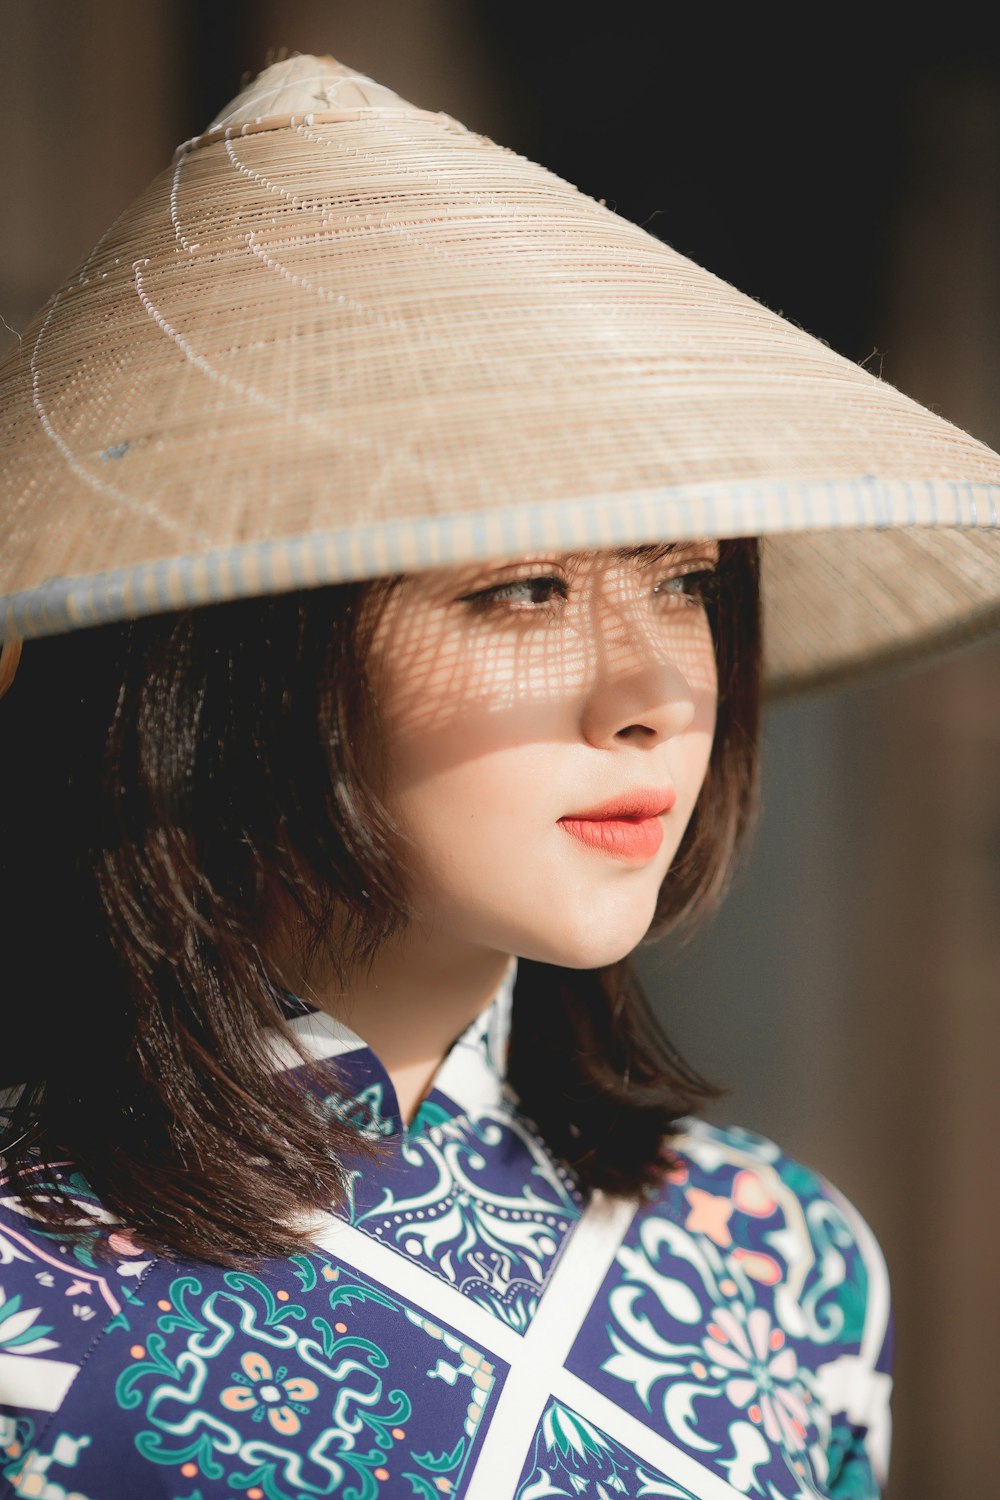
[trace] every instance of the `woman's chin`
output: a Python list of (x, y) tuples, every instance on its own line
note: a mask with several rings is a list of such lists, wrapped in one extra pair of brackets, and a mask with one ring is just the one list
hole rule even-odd
[(644, 920), (637, 920), (634, 913), (630, 914), (630, 920), (604, 924), (582, 922), (554, 932), (551, 927), (534, 941), (529, 940), (519, 945), (519, 956), (569, 969), (581, 970), (602, 968), (615, 963), (628, 956), (642, 942), (654, 917), (651, 910)]

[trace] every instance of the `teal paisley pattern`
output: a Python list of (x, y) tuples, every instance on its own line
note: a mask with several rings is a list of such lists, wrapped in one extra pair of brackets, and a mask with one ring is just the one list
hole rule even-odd
[(107, 1214), (69, 1164), (48, 1185), (73, 1200), (85, 1231), (70, 1237), (42, 1230), (0, 1180), (0, 1500), (306, 1500), (460, 1500), (646, 1499), (877, 1500), (886, 1467), (889, 1336), (885, 1267), (864, 1223), (828, 1185), (755, 1135), (694, 1124), (673, 1146), (678, 1166), (656, 1199), (637, 1206), (585, 1199), (518, 1106), (504, 1079), (504, 1060), (511, 985), (454, 1045), (410, 1128), (403, 1127), (388, 1074), (354, 1034), (299, 1005), (292, 1019), (329, 1075), (327, 1105), (386, 1145), (378, 1171), (347, 1165), (352, 1185), (346, 1210), (316, 1225), (314, 1250), (241, 1272), (151, 1257)]

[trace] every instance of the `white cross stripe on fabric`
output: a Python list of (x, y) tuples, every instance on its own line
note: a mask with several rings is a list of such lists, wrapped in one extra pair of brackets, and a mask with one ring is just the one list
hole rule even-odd
[(553, 1396), (588, 1419), (650, 1467), (687, 1486), (702, 1500), (728, 1500), (740, 1493), (719, 1476), (564, 1368), (564, 1363), (630, 1225), (636, 1206), (596, 1195), (573, 1232), (547, 1286), (527, 1333), (522, 1335), (418, 1264), (332, 1215), (312, 1235), (317, 1245), (357, 1272), (409, 1301), (431, 1318), (446, 1325), (483, 1352), (510, 1366), (464, 1500), (505, 1500), (512, 1495), (547, 1402)]
[(609, 1199), (596, 1193), (572, 1235), (544, 1292), (537, 1311), (518, 1348), (497, 1403), (464, 1500), (497, 1500), (514, 1494), (529, 1446), (553, 1395), (602, 1428), (610, 1436), (667, 1477), (695, 1488), (700, 1500), (732, 1500), (737, 1491), (577, 1377), (570, 1374), (563, 1366), (621, 1245), (637, 1208), (633, 1202)]
[(523, 1466), (526, 1435), (530, 1443), (571, 1348), (612, 1263), (637, 1207), (634, 1202), (609, 1199), (596, 1192), (558, 1261), (504, 1383), (465, 1500), (490, 1500), (513, 1494)]

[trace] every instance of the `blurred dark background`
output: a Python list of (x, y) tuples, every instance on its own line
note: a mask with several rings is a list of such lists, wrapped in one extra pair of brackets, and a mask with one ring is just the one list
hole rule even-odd
[[(128, 8), (112, 0), (0, 0), (0, 33), (6, 93), (0, 152), (0, 348), (5, 346), (149, 178), (280, 50), (332, 53), (420, 104), (440, 109), (538, 160), (997, 448), (1000, 444), (1000, 30), (988, 7), (937, 7), (922, 26), (913, 8), (692, 8), (622, 0), (591, 21), (580, 6), (512, 0), (149, 0)], [(774, 709), (766, 721), (764, 815), (754, 852), (717, 923), (683, 951), (648, 950), (644, 967), (676, 1041), (732, 1094), (716, 1114), (764, 1131), (839, 1183), (871, 1221), (888, 1255), (898, 1307), (898, 1371), (892, 1500), (928, 1500), (995, 1493), (995, 1352), (1000, 1336), (999, 1088), (1000, 1024), (1000, 646), (989, 642), (907, 675)]]

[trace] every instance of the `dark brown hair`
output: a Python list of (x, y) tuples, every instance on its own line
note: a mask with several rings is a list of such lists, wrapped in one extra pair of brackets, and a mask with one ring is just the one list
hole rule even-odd
[[(68, 1154), (106, 1205), (138, 1238), (173, 1252), (226, 1263), (289, 1252), (308, 1243), (303, 1220), (344, 1200), (344, 1155), (374, 1161), (380, 1148), (361, 1139), (356, 1125), (311, 1103), (307, 1069), (274, 1070), (272, 1046), (284, 995), (264, 959), (263, 912), (279, 907), (300, 913), (312, 943), (327, 942), (335, 912), (344, 971), (365, 960), (408, 916), (396, 831), (378, 796), (376, 707), (363, 663), (387, 583), (336, 586), (101, 627), (27, 644), (17, 681), (0, 707), (0, 909), (4, 910), (4, 1042), (0, 1085), (25, 1085), (13, 1109), (5, 1152), (15, 1187), (46, 1222), (65, 1223), (69, 1208), (35, 1188), (41, 1165)], [(680, 1115), (698, 1108), (714, 1091), (668, 1046), (627, 960), (602, 971), (577, 972), (522, 962), (515, 999), (508, 1074), (526, 1112), (583, 1186), (633, 1194), (661, 1179), (669, 1163), (661, 1148)], [(759, 657), (756, 543), (722, 543), (717, 598), (710, 602), (719, 678), (719, 716), (706, 785), (659, 900), (658, 931), (690, 920), (717, 900), (751, 812), (755, 779)]]

